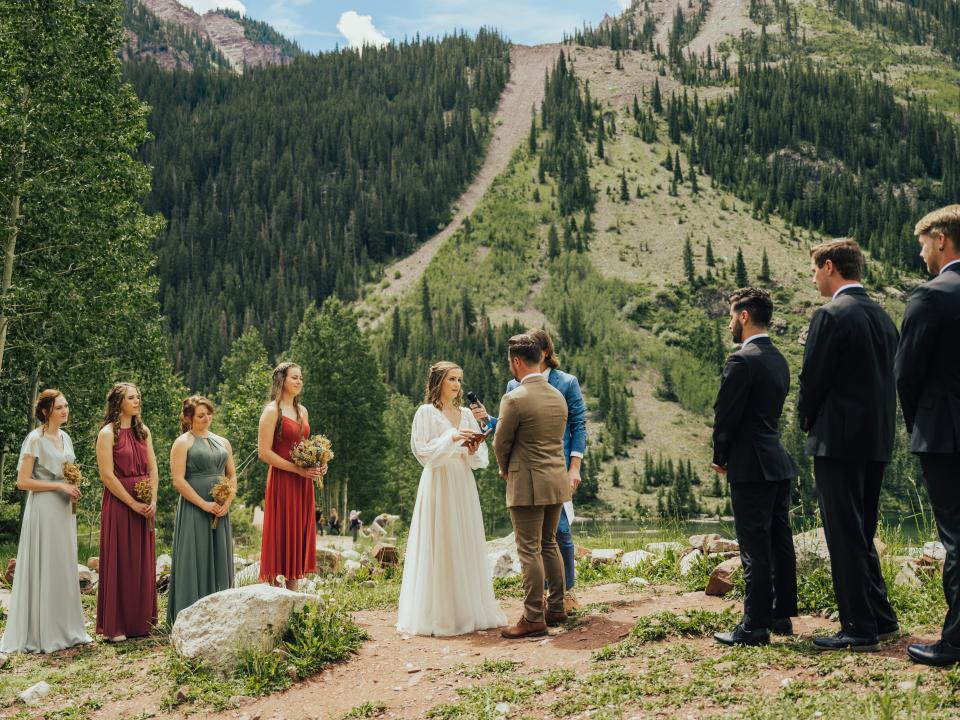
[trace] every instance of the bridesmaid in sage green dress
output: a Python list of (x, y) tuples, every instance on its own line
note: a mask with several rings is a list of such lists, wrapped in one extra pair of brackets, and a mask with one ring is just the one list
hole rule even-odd
[[(179, 612), (203, 597), (232, 587), (234, 578), (233, 547), (229, 510), (232, 499), (220, 505), (212, 499), (211, 491), (222, 476), (235, 477), (232, 448), (227, 440), (210, 432), (209, 428), (215, 408), (209, 399), (195, 395), (186, 399), (182, 404), (181, 427), (185, 432), (174, 442), (171, 452), (171, 474), (174, 485), (181, 495), (177, 507), (173, 543), (167, 614), (168, 625), (172, 627)], [(216, 528), (211, 527), (214, 518), (218, 518)]]
[(80, 597), (77, 558), (76, 519), (70, 505), (81, 497), (79, 488), (64, 482), (64, 463), (76, 461), (71, 439), (60, 427), (68, 418), (68, 405), (65, 397), (57, 390), (45, 390), (39, 395), (34, 414), (42, 425), (29, 433), (23, 443), (18, 464), (17, 488), (28, 491), (23, 516), (9, 613), (0, 646), (2, 652), (48, 653), (92, 641), (85, 628), (85, 620)]

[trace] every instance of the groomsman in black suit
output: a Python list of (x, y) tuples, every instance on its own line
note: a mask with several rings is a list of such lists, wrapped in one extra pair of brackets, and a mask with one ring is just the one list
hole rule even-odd
[(714, 638), (721, 643), (756, 645), (768, 643), (770, 629), (779, 634), (792, 635), (791, 616), (797, 615), (797, 590), (796, 563), (789, 514), (792, 481), (798, 476), (797, 466), (780, 443), (779, 421), (790, 384), (789, 365), (767, 334), (773, 311), (773, 302), (767, 290), (744, 287), (730, 296), (730, 329), (734, 343), (742, 343), (741, 348), (727, 359), (715, 405), (713, 468), (728, 477), (737, 537), (746, 586), (743, 620), (731, 632), (717, 633)]
[(798, 412), (802, 429), (809, 433), (807, 452), (814, 456), (816, 490), (829, 553), (841, 627), (834, 636), (813, 638), (814, 647), (823, 650), (878, 650), (880, 640), (891, 639), (899, 630), (897, 619), (889, 602), (874, 542), (883, 474), (893, 451), (896, 407), (893, 366), (898, 337), (895, 325), (881, 307), (869, 298), (860, 281), (865, 262), (859, 246), (851, 240), (835, 240), (811, 249), (813, 281), (822, 295), (832, 300), (817, 310), (811, 318), (800, 377)]
[(906, 427), (911, 434), (911, 452), (918, 454), (942, 544), (946, 550), (943, 583), (948, 609), (940, 641), (932, 644), (911, 644), (907, 653), (917, 662), (932, 665), (945, 665), (960, 662), (960, 205), (952, 205), (928, 214), (917, 223), (915, 231), (921, 246), (920, 254), (933, 279), (915, 289), (907, 305), (895, 365), (896, 380)]

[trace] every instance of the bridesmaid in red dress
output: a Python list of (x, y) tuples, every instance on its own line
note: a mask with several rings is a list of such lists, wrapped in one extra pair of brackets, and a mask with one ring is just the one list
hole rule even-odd
[(284, 578), (287, 589), (296, 590), (298, 578), (316, 571), (316, 531), (314, 485), (315, 478), (326, 473), (327, 467), (305, 469), (297, 466), (290, 459), (291, 448), (310, 433), (308, 410), (298, 402), (303, 386), (302, 372), (299, 366), (290, 362), (283, 362), (274, 369), (269, 402), (259, 420), (258, 457), (269, 466), (265, 497), (261, 559), (259, 580), (278, 585), (278, 575)]
[[(104, 486), (101, 517), (99, 583), (96, 622), (96, 631), (114, 642), (150, 634), (158, 618), (156, 586), (154, 519), (156, 511), (158, 471), (150, 430), (140, 420), (140, 394), (135, 385), (117, 382), (108, 393), (106, 408), (96, 445), (99, 473)], [(140, 501), (135, 495), (134, 484), (147, 479), (151, 489), (149, 502)]]

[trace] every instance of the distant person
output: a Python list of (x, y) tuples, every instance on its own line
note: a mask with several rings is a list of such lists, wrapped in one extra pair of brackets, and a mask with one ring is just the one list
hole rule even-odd
[(911, 644), (906, 651), (913, 660), (927, 665), (946, 665), (960, 662), (960, 485), (957, 478), (960, 467), (960, 306), (960, 205), (955, 204), (929, 213), (918, 222), (914, 230), (921, 247), (920, 255), (933, 278), (915, 289), (906, 307), (895, 365), (896, 380), (906, 427), (911, 434), (911, 451), (919, 458), (941, 541), (946, 551), (942, 581), (948, 609), (939, 642), (929, 644)]
[(769, 632), (792, 636), (791, 616), (798, 615), (796, 561), (789, 515), (792, 481), (798, 476), (798, 468), (780, 442), (779, 422), (790, 383), (789, 365), (767, 333), (773, 315), (773, 302), (767, 290), (745, 287), (730, 295), (730, 329), (734, 343), (742, 343), (740, 349), (727, 359), (715, 405), (713, 469), (728, 478), (737, 538), (746, 586), (743, 619), (732, 631), (714, 634), (715, 639), (724, 644), (759, 645), (769, 643)]
[(316, 520), (317, 528), (318, 535), (323, 536), (325, 532), (326, 519), (322, 511), (323, 510), (318, 509), (316, 514), (317, 516)]
[(354, 544), (358, 541), (360, 531), (362, 523), (360, 519), (360, 511), (352, 510), (349, 516), (349, 526)]
[(341, 535), (341, 524), (338, 513), (335, 507), (330, 507), (329, 529), (330, 535)]
[(885, 468), (893, 453), (897, 393), (892, 369), (899, 335), (891, 319), (877, 303), (870, 299), (860, 281), (866, 261), (857, 243), (844, 239), (821, 244), (811, 249), (812, 278), (821, 295), (831, 299), (811, 317), (799, 382), (798, 414), (801, 428), (809, 434), (807, 450), (814, 458), (815, 485), (828, 549), (841, 629), (833, 636), (813, 638), (815, 649), (872, 651), (879, 649), (879, 641), (894, 637), (900, 628), (889, 601), (874, 541), (877, 526), (879, 501)]

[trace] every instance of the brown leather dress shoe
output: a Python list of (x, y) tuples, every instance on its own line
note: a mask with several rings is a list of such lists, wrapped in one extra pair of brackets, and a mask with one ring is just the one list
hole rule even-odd
[(545, 622), (547, 626), (554, 627), (562, 625), (566, 623), (568, 619), (566, 612), (562, 611), (553, 611), (547, 610), (545, 613)]
[(522, 616), (516, 625), (503, 628), (501, 632), (502, 637), (509, 639), (519, 639), (527, 637), (537, 637), (547, 635), (547, 626), (545, 622), (529, 622)]

